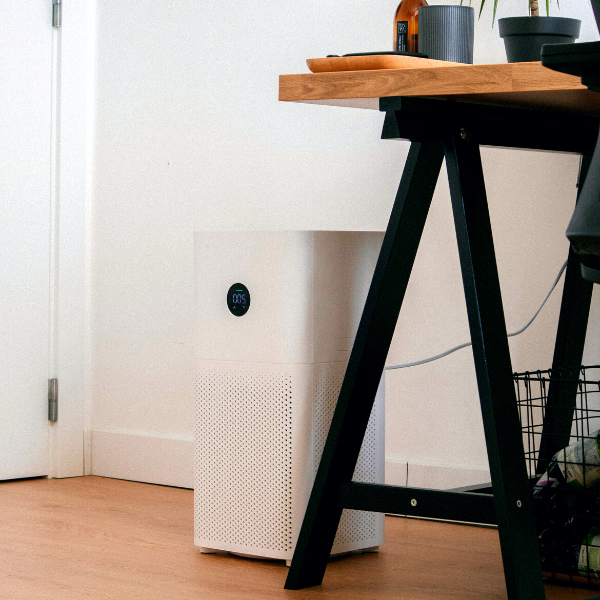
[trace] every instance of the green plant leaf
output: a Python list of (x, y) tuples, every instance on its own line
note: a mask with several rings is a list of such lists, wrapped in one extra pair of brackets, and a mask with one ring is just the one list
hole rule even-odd
[(482, 13), (485, 2), (485, 0), (482, 0), (481, 4), (478, 18), (480, 18)]
[(494, 26), (495, 22), (496, 13), (497, 9), (498, 0), (494, 0), (493, 15), (492, 27)]

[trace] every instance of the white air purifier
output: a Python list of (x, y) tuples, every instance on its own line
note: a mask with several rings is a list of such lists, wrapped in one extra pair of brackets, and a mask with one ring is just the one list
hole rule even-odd
[[(383, 232), (274, 231), (266, 232), (198, 232), (195, 236), (195, 265), (197, 337), (197, 366), (195, 424), (195, 544), (205, 552), (221, 551), (291, 561), (318, 465), (382, 242)], [(383, 542), (383, 514), (344, 509), (331, 554), (373, 549)], [(354, 481), (384, 483), (384, 387), (381, 383), (354, 475)]]

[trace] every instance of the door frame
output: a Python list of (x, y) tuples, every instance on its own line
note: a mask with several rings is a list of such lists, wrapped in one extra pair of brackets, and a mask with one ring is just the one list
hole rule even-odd
[[(92, 213), (91, 206), (94, 110), (95, 0), (62, 0), (62, 27), (53, 29), (52, 166), (50, 264), (50, 313), (49, 378), (58, 378), (58, 421), (49, 425), (49, 477), (67, 477), (80, 476), (91, 472), (90, 424), (91, 402), (91, 329), (90, 262)], [(48, 1), (50, 23), (51, 5)]]

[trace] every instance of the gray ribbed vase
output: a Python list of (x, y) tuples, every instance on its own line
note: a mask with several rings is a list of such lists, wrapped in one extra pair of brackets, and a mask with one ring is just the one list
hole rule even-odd
[(433, 59), (473, 64), (474, 18), (474, 8), (467, 6), (432, 5), (430, 6), (421, 6), (418, 11), (418, 51), (428, 54), (429, 59)]

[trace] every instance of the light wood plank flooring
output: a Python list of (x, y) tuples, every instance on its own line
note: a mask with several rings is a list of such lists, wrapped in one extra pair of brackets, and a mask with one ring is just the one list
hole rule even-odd
[[(506, 598), (497, 532), (491, 529), (386, 517), (386, 542), (379, 553), (335, 559), (330, 563), (322, 586), (300, 591), (285, 591), (283, 587), (287, 571), (282, 562), (253, 560), (224, 555), (201, 555), (193, 544), (193, 492), (186, 490), (94, 477), (84, 477), (64, 480), (32, 480), (0, 483), (0, 600), (65, 600), (110, 599), (179, 600), (332, 599), (491, 600)], [(546, 585), (549, 600), (578, 600), (599, 594), (589, 590)]]

